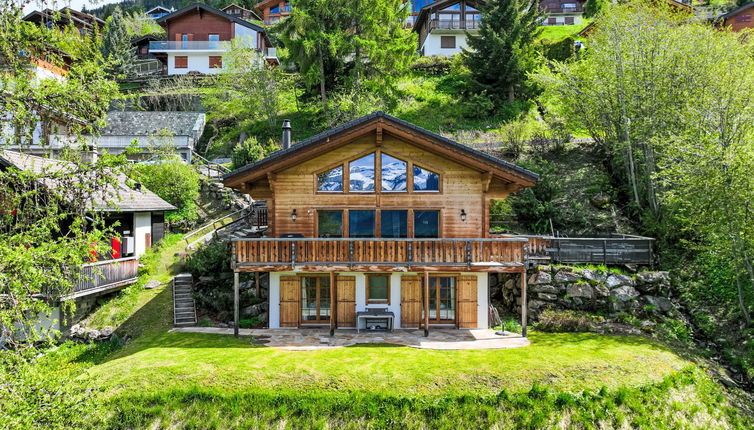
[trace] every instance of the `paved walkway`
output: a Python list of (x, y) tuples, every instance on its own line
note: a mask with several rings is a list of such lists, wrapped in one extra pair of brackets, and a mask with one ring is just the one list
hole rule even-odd
[[(335, 348), (361, 344), (392, 344), (418, 348), (440, 350), (464, 350), (505, 349), (522, 347), (530, 345), (529, 340), (514, 333), (499, 335), (490, 329), (457, 330), (453, 329), (430, 329), (429, 337), (424, 337), (423, 330), (405, 330), (397, 329), (393, 332), (362, 332), (357, 334), (355, 330), (337, 329), (334, 336), (329, 336), (329, 329), (240, 329), (240, 336), (253, 336), (255, 344), (290, 350), (311, 350)], [(233, 335), (233, 328), (195, 327), (172, 328), (171, 332), (186, 332)]]

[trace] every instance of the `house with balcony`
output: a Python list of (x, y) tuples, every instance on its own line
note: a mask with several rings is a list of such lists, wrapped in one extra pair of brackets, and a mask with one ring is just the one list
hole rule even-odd
[(272, 25), (277, 23), (289, 16), (292, 10), (291, 4), (289, 0), (266, 0), (257, 3), (254, 7), (261, 16), (262, 20), (265, 25)]
[(582, 23), (585, 0), (544, 0), (540, 3), (540, 7), (546, 12), (547, 16), (542, 24), (546, 26), (557, 25), (573, 25)]
[(41, 11), (34, 11), (21, 18), (25, 21), (32, 22), (38, 25), (52, 29), (57, 28), (61, 29), (70, 26), (76, 27), (80, 35), (88, 35), (92, 33), (96, 30), (102, 30), (106, 24), (105, 21), (90, 14), (73, 9), (69, 7), (64, 7), (56, 11), (48, 8)]
[(282, 149), (259, 161), (223, 176), (224, 184), (267, 203), (267, 232), (265, 237), (237, 237), (232, 242), (232, 267), (235, 273), (236, 323), (238, 319), (239, 275), (245, 272), (267, 274), (269, 289), (269, 328), (323, 327), (332, 330), (351, 328), (423, 329), (426, 335), (431, 328), (488, 328), (489, 278), (490, 273), (517, 273), (524, 291), (523, 320), (526, 316), (525, 278), (528, 238), (490, 236), (489, 213), (491, 202), (538, 183), (536, 174), (383, 113), (375, 112), (290, 146), (290, 129), (284, 128)]
[(167, 40), (149, 42), (149, 52), (164, 64), (164, 73), (168, 75), (193, 74), (215, 74), (223, 71), (223, 58), (231, 48), (231, 41), (256, 50), (262, 56), (270, 61), (275, 60), (274, 52), (264, 28), (201, 3), (197, 3), (171, 13), (156, 20), (164, 29), (167, 35)]
[(221, 9), (224, 12), (229, 15), (237, 17), (245, 20), (252, 21), (261, 21), (262, 19), (260, 15), (256, 11), (245, 8), (234, 3), (233, 3)]
[(450, 56), (460, 53), (468, 46), (467, 39), (467, 34), (474, 34), (478, 32), (478, 27), (481, 21), (481, 13), (479, 8), (484, 4), (483, 0), (443, 0), (433, 2), (423, 7), (415, 18), (413, 26), (413, 30), (418, 34), (418, 50), (421, 56)]

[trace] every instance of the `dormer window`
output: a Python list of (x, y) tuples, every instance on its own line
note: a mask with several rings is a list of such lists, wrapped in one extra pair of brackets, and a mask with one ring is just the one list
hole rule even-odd
[(317, 189), (321, 192), (343, 192), (343, 167), (338, 167), (324, 172), (317, 175)]
[(373, 153), (355, 160), (354, 160), (349, 163), (349, 190), (357, 192), (374, 192), (375, 172), (375, 155)]
[(414, 166), (413, 173), (414, 191), (426, 191), (430, 192), (435, 191), (439, 191), (439, 175), (436, 173), (418, 166)]

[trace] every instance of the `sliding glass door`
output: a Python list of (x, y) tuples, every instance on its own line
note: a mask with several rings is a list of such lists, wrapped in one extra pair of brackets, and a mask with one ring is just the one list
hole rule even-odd
[(449, 276), (431, 276), (429, 279), (429, 322), (437, 324), (440, 323), (447, 324), (455, 322), (456, 296), (456, 281), (455, 277)]

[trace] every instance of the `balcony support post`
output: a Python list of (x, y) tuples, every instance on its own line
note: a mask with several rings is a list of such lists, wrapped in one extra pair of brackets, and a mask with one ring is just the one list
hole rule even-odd
[(234, 270), (234, 336), (239, 337), (240, 308), (239, 299), (240, 301), (239, 286), (240, 288), (239, 275), (240, 275), (238, 271)]
[(524, 338), (527, 337), (527, 313), (528, 309), (527, 296), (527, 281), (526, 276), (527, 274), (525, 266), (520, 274), (521, 278), (521, 289), (522, 293), (521, 308), (521, 319), (522, 335)]
[(427, 337), (429, 336), (429, 278), (429, 272), (424, 272), (424, 336)]

